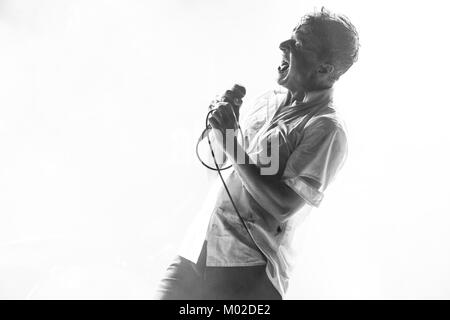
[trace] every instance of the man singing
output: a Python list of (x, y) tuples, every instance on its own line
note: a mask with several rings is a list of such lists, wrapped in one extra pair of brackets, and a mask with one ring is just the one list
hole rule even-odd
[[(293, 31), (291, 38), (281, 43), (282, 60), (278, 70), (278, 83), (282, 89), (269, 92), (258, 99), (255, 104), (244, 108), (246, 117), (239, 120), (244, 140), (240, 139), (236, 122), (239, 116), (238, 110), (226, 102), (217, 102), (209, 120), (215, 144), (232, 164), (232, 171), (226, 180), (227, 191), (223, 185), (215, 197), (215, 202), (208, 213), (211, 217), (200, 247), (195, 256), (178, 256), (168, 269), (166, 277), (162, 280), (157, 299), (282, 299), (286, 292), (293, 261), (291, 245), (297, 223), (308, 214), (312, 207), (318, 207), (326, 189), (344, 162), (347, 151), (347, 145), (345, 132), (332, 104), (332, 92), (334, 83), (348, 70), (357, 59), (359, 44), (357, 31), (347, 18), (323, 10), (305, 16)], [(260, 155), (268, 151), (271, 141), (277, 141), (277, 146), (269, 157), (277, 163), (276, 170), (268, 174), (262, 171), (268, 165), (260, 163)], [(237, 133), (231, 138), (238, 142), (236, 147), (221, 137), (230, 138), (229, 131)]]

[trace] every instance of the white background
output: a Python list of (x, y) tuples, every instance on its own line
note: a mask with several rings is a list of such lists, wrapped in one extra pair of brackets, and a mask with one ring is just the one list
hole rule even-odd
[(330, 188), (320, 209), (314, 211), (300, 230), (298, 266), (287, 298), (450, 298), (450, 207), (447, 182), (450, 178), (448, 76), (448, 9), (443, 1), (230, 1), (206, 0), (122, 1), (0, 0), (0, 298), (151, 298), (157, 282), (180, 245), (184, 232), (198, 209), (208, 187), (206, 173), (196, 159), (193, 147), (210, 100), (236, 82), (246, 85), (248, 101), (275, 86), (276, 69), (280, 61), (279, 43), (287, 37), (302, 15), (322, 6), (349, 16), (361, 34), (360, 61), (336, 84), (336, 105), (347, 125), (349, 137), (349, 155), (346, 165)]

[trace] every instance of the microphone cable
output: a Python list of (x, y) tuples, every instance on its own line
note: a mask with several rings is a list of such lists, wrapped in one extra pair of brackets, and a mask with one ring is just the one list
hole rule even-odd
[[(205, 127), (197, 143), (196, 148), (196, 153), (199, 160), (205, 167), (213, 171), (217, 171), (226, 192), (239, 219), (252, 240), (260, 252), (265, 256), (263, 252), (259, 247), (238, 209), (233, 199), (226, 183), (222, 175), (222, 171), (226, 170), (232, 167), (232, 164), (224, 168), (220, 168), (217, 162), (211, 141), (208, 133), (212, 129), (208, 122), (210, 114), (216, 110), (210, 110), (206, 116)], [(212, 157), (215, 165), (215, 168), (208, 165), (202, 160), (199, 154), (198, 149), (199, 144), (204, 138), (205, 133), (207, 138)], [(242, 140), (245, 147), (245, 142), (241, 127), (237, 121), (237, 123), (238, 129), (241, 135)], [(237, 118), (233, 109), (233, 114), (236, 120)]]

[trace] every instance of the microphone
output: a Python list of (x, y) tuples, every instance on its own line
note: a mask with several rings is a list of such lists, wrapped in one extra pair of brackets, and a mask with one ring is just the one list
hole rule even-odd
[(226, 91), (221, 100), (223, 102), (227, 102), (231, 104), (234, 108), (237, 112), (239, 108), (242, 104), (242, 100), (245, 95), (246, 95), (246, 88), (238, 84), (235, 84), (231, 89)]

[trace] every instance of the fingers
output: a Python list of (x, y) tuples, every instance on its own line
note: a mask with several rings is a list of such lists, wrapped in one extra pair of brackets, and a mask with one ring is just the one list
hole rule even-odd
[(212, 115), (224, 120), (229, 121), (229, 120), (234, 118), (233, 114), (232, 113), (232, 107), (227, 103), (220, 103), (214, 110), (212, 113)]
[(234, 113), (233, 107), (230, 103), (224, 102), (219, 102), (216, 104), (217, 108), (213, 109), (208, 120), (212, 128), (219, 129), (219, 130), (236, 129), (237, 127), (237, 117)]
[(220, 129), (221, 127), (221, 125), (219, 121), (214, 117), (210, 117), (209, 120), (209, 122), (212, 128), (216, 129)]
[(234, 106), (228, 102), (225, 102), (221, 100), (217, 100), (217, 99), (211, 102), (209, 106), (209, 110), (215, 110), (223, 108), (225, 110), (229, 108), (231, 110), (227, 111), (223, 111), (225, 112), (229, 112), (230, 117), (236, 121), (239, 117), (239, 108), (232, 107)]
[(220, 100), (216, 100), (212, 101), (209, 107), (210, 110), (214, 110), (218, 109), (218, 108), (223, 106), (229, 104), (228, 102), (218, 101)]
[(220, 112), (214, 111), (211, 115), (209, 119), (209, 120), (211, 124), (211, 120), (218, 124), (218, 125), (222, 126), (223, 121), (223, 117), (221, 113)]
[(235, 117), (232, 105), (228, 103), (220, 105), (218, 109), (219, 111), (223, 116), (226, 120), (230, 121), (234, 121), (235, 119)]

